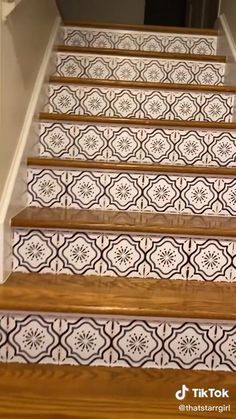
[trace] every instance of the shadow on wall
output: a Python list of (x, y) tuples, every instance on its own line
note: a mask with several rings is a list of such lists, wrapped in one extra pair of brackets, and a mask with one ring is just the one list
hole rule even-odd
[(57, 0), (58, 7), (63, 18), (71, 20), (80, 20), (99, 21), (115, 23), (143, 24), (144, 22), (145, 0), (75, 0)]

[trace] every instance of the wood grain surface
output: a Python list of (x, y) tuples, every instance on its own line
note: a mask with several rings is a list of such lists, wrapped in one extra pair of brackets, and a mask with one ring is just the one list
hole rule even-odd
[(0, 310), (18, 310), (38, 312), (77, 313), (110, 315), (181, 318), (213, 319), (226, 320), (236, 320), (236, 284), (212, 283), (199, 281), (140, 279), (71, 275), (36, 274), (12, 273), (7, 282), (0, 287)]
[(49, 81), (50, 83), (69, 84), (92, 86), (110, 87), (126, 89), (139, 89), (162, 90), (193, 91), (197, 91), (215, 93), (236, 93), (236, 86), (232, 85), (210, 85), (170, 83), (147, 82), (139, 81), (128, 81), (92, 79), (88, 78), (71, 77), (55, 76), (50, 76)]
[[(216, 419), (220, 418), (235, 419), (236, 415), (236, 382), (235, 373), (196, 371), (166, 370), (154, 370), (148, 369), (92, 367), (40, 365), (9, 364), (0, 366), (0, 419), (67, 419), (71, 418), (102, 419), (176, 419), (183, 418), (187, 419), (200, 418)], [(219, 389), (225, 388), (229, 391), (230, 399), (194, 399), (191, 390), (183, 404), (175, 399), (175, 392), (181, 388), (184, 383), (189, 389), (196, 388), (206, 388), (213, 387)], [(196, 413), (180, 412), (179, 405), (230, 405), (231, 411), (227, 413), (205, 412)]]
[(181, 27), (165, 26), (149, 25), (122, 24), (118, 23), (112, 23), (92, 21), (68, 20), (64, 20), (64, 26), (76, 26), (96, 28), (124, 30), (151, 32), (158, 32), (177, 33), (195, 35), (218, 36), (218, 30), (214, 29), (197, 28)]
[(137, 57), (162, 59), (181, 60), (199, 61), (218, 62), (226, 62), (226, 56), (218, 55), (204, 55), (198, 54), (176, 53), (172, 53), (153, 51), (131, 50), (123, 49), (119, 50), (112, 48), (103, 48), (81, 47), (73, 45), (59, 45), (56, 49), (56, 51), (60, 52), (85, 54), (106, 55), (124, 56), (128, 58), (131, 57)]
[(175, 173), (182, 174), (213, 175), (230, 176), (236, 176), (236, 167), (216, 167), (212, 166), (204, 167), (206, 166), (174, 165), (168, 165), (151, 163), (140, 163), (118, 162), (111, 162), (93, 161), (70, 159), (33, 157), (29, 157), (27, 160), (28, 166), (34, 166), (47, 167), (85, 169), (109, 171), (115, 170), (129, 172), (142, 172), (165, 173), (171, 174)]
[(151, 127), (163, 127), (180, 128), (188, 128), (217, 129), (232, 130), (236, 129), (236, 123), (214, 122), (202, 121), (204, 122), (198, 121), (170, 120), (160, 119), (152, 120), (154, 119), (140, 118), (129, 118), (97, 116), (86, 116), (74, 115), (59, 113), (39, 113), (39, 120), (60, 121), (80, 123), (91, 123), (131, 125)]
[(206, 237), (210, 236), (225, 237), (236, 237), (236, 217), (226, 217), (170, 214), (158, 213), (146, 213), (123, 211), (89, 210), (54, 208), (27, 207), (11, 219), (11, 224), (13, 227), (26, 228), (44, 228), (73, 229), (95, 231), (120, 231), (141, 233), (162, 234), (191, 235)]

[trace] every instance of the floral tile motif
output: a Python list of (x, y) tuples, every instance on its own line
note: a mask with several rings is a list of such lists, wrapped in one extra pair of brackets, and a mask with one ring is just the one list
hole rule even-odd
[(203, 280), (210, 281), (231, 281), (233, 273), (233, 264), (234, 244), (232, 241), (211, 239), (191, 239), (191, 248), (189, 272), (189, 279)]
[(31, 206), (59, 207), (66, 207), (66, 197), (67, 173), (59, 170), (54, 170), (48, 169), (42, 168), (44, 169), (28, 169), (28, 205)]
[(183, 83), (215, 85), (222, 85), (224, 80), (225, 63), (212, 63), (192, 61), (179, 62), (178, 60), (142, 58), (132, 57), (132, 59), (124, 57), (113, 57), (104, 55), (98, 56), (91, 54), (73, 54), (59, 52), (57, 55), (57, 62), (56, 75), (64, 77), (75, 77), (95, 79), (103, 79), (131, 81), (157, 82), (162, 83)]
[(142, 242), (145, 242), (145, 237), (142, 236), (123, 234), (118, 235), (114, 234), (103, 234), (103, 249), (102, 272), (101, 270), (102, 275), (110, 276), (131, 277), (140, 277), (140, 278), (145, 276), (145, 253), (142, 247)]
[(220, 213), (219, 207), (218, 192), (217, 194), (218, 178), (192, 177), (188, 177), (182, 178), (182, 182), (181, 207), (181, 213), (205, 214), (214, 215)]
[(29, 314), (25, 316), (19, 315), (10, 315), (8, 319), (8, 355), (7, 362), (34, 363), (47, 363), (54, 364), (58, 363), (58, 359), (59, 337), (55, 322), (55, 318), (45, 315), (33, 315)]
[(39, 136), (40, 134), (40, 148), (39, 152), (41, 156), (47, 157), (51, 157), (60, 158), (74, 158), (76, 154), (75, 152), (74, 137), (74, 124), (41, 122)]
[(100, 171), (68, 169), (47, 169), (31, 168), (28, 172), (28, 205), (42, 207), (58, 207), (67, 208), (121, 210), (145, 212), (174, 213), (209, 215), (236, 215), (236, 181), (231, 178), (217, 178), (209, 176), (193, 176), (173, 174), (154, 174), (118, 171)]
[(144, 175), (143, 196), (143, 211), (165, 212), (178, 213), (180, 209), (179, 208), (180, 194), (181, 184), (181, 180), (178, 176), (174, 176), (162, 175)]
[(236, 328), (234, 324), (212, 323), (205, 323), (187, 320), (180, 321), (160, 319), (134, 319), (130, 318), (122, 319), (116, 316), (112, 318), (104, 318), (93, 316), (72, 315), (49, 313), (44, 314), (34, 313), (1, 313), (0, 331), (1, 335), (0, 362), (40, 363), (80, 365), (91, 365), (155, 368), (161, 368), (236, 371)]
[(48, 101), (44, 108), (45, 112), (95, 116), (138, 118), (177, 120), (217, 121), (232, 122), (234, 95), (230, 93), (217, 93), (191, 92), (160, 90), (158, 93), (148, 89), (143, 90), (139, 89), (125, 89), (109, 87), (98, 87), (70, 85), (62, 85), (55, 83), (49, 85), (49, 94)]
[(214, 370), (221, 370), (236, 371), (236, 325), (218, 325), (217, 330), (217, 334), (218, 338), (215, 349), (216, 353), (214, 363)]
[(136, 367), (145, 367), (160, 368), (161, 358), (162, 342), (159, 329), (161, 324), (157, 322), (130, 320), (115, 320), (113, 326), (113, 340), (111, 360), (111, 366)]
[(25, 272), (56, 273), (58, 260), (57, 259), (58, 234), (54, 231), (26, 230), (14, 230), (13, 239), (13, 271), (18, 272)]
[(115, 161), (135, 162), (165, 164), (217, 166), (236, 166), (236, 135), (234, 131), (223, 132), (219, 131), (206, 131), (182, 129), (167, 129), (143, 127), (102, 125), (96, 124), (97, 125), (42, 122), (40, 125), (40, 155), (43, 157), (68, 158), (75, 158), (82, 160)]
[(151, 235), (147, 236), (128, 233), (124, 234), (108, 233), (95, 233), (75, 231), (44, 231), (20, 229), (14, 231), (13, 256), (13, 271), (22, 272), (54, 273), (130, 277), (194, 280), (231, 282), (236, 281), (236, 265), (235, 261), (236, 245), (234, 241), (213, 239), (182, 237), (173, 237), (157, 235)]
[(201, 369), (212, 370), (214, 357), (215, 326), (210, 324), (184, 323), (165, 323), (163, 333), (164, 343), (164, 347), (162, 363), (162, 367), (165, 368)]
[(125, 31), (88, 28), (68, 27), (64, 27), (63, 30), (64, 45), (74, 45), (82, 47), (103, 48), (139, 50), (182, 53), (201, 54), (216, 55), (216, 37), (207, 36), (185, 35), (179, 35), (164, 33), (133, 31)]
[(84, 365), (97, 365), (109, 366), (110, 361), (111, 341), (111, 335), (112, 321), (105, 319), (101, 319), (81, 317), (82, 318), (74, 317), (75, 318), (61, 319), (60, 322), (60, 329), (61, 341), (59, 359), (59, 364)]
[(67, 201), (67, 206), (71, 208), (97, 209), (101, 209), (104, 205), (105, 195), (105, 185), (104, 187), (105, 179), (104, 181), (105, 174), (102, 172), (78, 171), (74, 170), (68, 172)]
[(147, 239), (148, 250), (146, 254), (147, 267), (146, 268), (146, 277), (169, 279), (184, 279), (188, 278), (189, 261), (190, 247), (190, 240), (187, 238), (165, 237), (157, 237), (153, 236), (148, 238)]
[(2, 313), (0, 315), (0, 360), (1, 364), (3, 362), (5, 363), (7, 359), (7, 338), (8, 340), (7, 331), (7, 327), (8, 325), (7, 318), (6, 314)]
[(102, 243), (101, 234), (92, 233), (68, 232), (59, 233), (58, 262), (58, 269), (57, 273), (66, 274), (98, 275), (100, 274), (102, 261)]

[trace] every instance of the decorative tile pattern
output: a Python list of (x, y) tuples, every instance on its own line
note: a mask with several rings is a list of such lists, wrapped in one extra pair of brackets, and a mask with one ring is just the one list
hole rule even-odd
[(58, 234), (54, 231), (49, 231), (29, 230), (29, 231), (22, 229), (23, 230), (14, 231), (13, 246), (13, 270), (16, 272), (29, 272), (52, 273), (56, 273), (57, 267), (57, 258)]
[(168, 83), (186, 83), (208, 85), (222, 85), (224, 82), (225, 63), (215, 63), (196, 61), (187, 61), (182, 62), (177, 60), (165, 59), (138, 58), (136, 57), (128, 58), (102, 55), (82, 54), (63, 53), (59, 52), (57, 55), (57, 64), (56, 75), (67, 77), (75, 77), (95, 79), (102, 79), (151, 82)]
[(28, 175), (28, 206), (92, 209), (123, 210), (133, 211), (211, 215), (236, 215), (236, 180), (231, 178), (217, 178), (209, 176), (198, 176), (158, 174), (102, 171), (63, 169), (62, 170), (31, 168)]
[(18, 314), (16, 315), (9, 315), (8, 320), (8, 326), (7, 330), (8, 334), (8, 343), (7, 347), (8, 351), (8, 356), (7, 361), (10, 362), (33, 363), (57, 363), (58, 358), (59, 338), (55, 318), (44, 315), (43, 316), (34, 314), (23, 315)]
[(60, 326), (61, 342), (59, 358), (59, 364), (84, 365), (99, 365), (108, 366), (110, 361), (111, 335), (112, 321), (104, 319), (88, 318), (84, 317), (82, 318), (74, 317), (60, 320)]
[(178, 34), (150, 32), (112, 30), (89, 28), (65, 27), (61, 29), (65, 45), (74, 45), (82, 47), (101, 48), (140, 50), (164, 52), (186, 53), (197, 54), (205, 54), (212, 55), (216, 54), (216, 47), (217, 37), (211, 36), (185, 35), (187, 34), (180, 35)]
[(155, 368), (166, 368), (192, 370), (207, 370), (236, 371), (236, 326), (232, 324), (224, 324), (219, 321), (215, 323), (207, 323), (188, 320), (183, 321), (159, 319), (121, 319), (116, 316), (112, 318), (104, 318), (88, 316), (59, 314), (1, 313), (1, 335), (5, 337), (1, 342), (1, 349), (6, 354), (0, 360), (3, 362), (40, 363), (80, 365), (90, 365)]
[(49, 272), (65, 274), (99, 275), (125, 277), (193, 280), (231, 282), (236, 281), (234, 260), (236, 253), (236, 242), (232, 240), (182, 237), (173, 237), (156, 235), (124, 234), (99, 232), (95, 233), (75, 231), (44, 231), (20, 229), (14, 231), (13, 260), (13, 270), (19, 272), (37, 272), (42, 273)]
[(97, 116), (158, 119), (174, 120), (172, 119), (220, 122), (220, 121), (231, 122), (233, 113), (234, 95), (231, 93), (210, 93), (195, 91), (190, 92), (165, 90), (154, 91), (149, 89), (125, 89), (110, 87), (97, 87), (77, 85), (62, 85), (55, 83), (49, 85), (49, 94), (48, 101), (44, 108), (45, 112)]
[(147, 163), (169, 164), (205, 166), (236, 166), (236, 135), (235, 131), (222, 132), (223, 131), (211, 131), (180, 129), (168, 129), (126, 126), (96, 125), (42, 122), (40, 123), (40, 156), (45, 157), (75, 158), (82, 160), (119, 161)]

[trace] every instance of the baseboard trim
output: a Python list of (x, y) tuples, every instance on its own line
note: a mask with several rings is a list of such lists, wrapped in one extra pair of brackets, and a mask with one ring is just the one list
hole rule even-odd
[(11, 273), (11, 241), (10, 218), (23, 209), (26, 205), (26, 197), (25, 188), (27, 168), (26, 160), (27, 150), (33, 147), (32, 140), (33, 136), (31, 134), (34, 130), (34, 121), (35, 117), (39, 112), (41, 107), (43, 91), (42, 87), (46, 79), (48, 79), (50, 74), (52, 51), (57, 39), (59, 27), (61, 23), (61, 19), (58, 15), (54, 22), (39, 71), (34, 86), (25, 117), (17, 146), (3, 191), (0, 206), (0, 283), (3, 283)]

